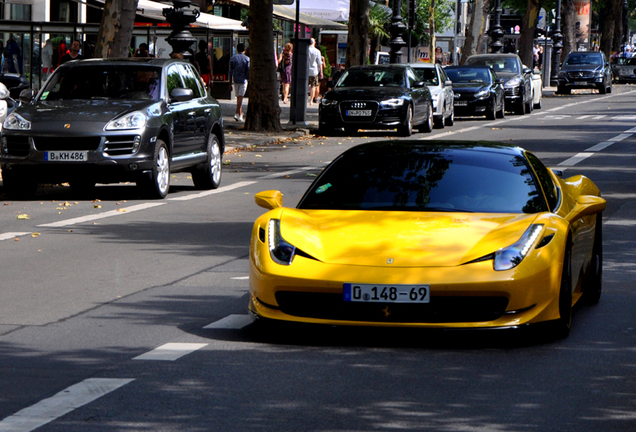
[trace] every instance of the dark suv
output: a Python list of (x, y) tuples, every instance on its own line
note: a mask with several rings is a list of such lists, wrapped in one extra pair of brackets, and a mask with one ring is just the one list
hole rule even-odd
[(603, 52), (591, 51), (578, 51), (569, 53), (564, 62), (558, 75), (558, 93), (565, 94), (570, 94), (572, 89), (583, 89), (587, 88), (598, 89), (600, 94), (611, 93), (612, 87), (612, 70)]
[(465, 65), (487, 66), (492, 68), (498, 77), (504, 80), (505, 101), (506, 109), (520, 115), (531, 112), (533, 108), (532, 79), (532, 71), (523, 65), (518, 55), (514, 54), (482, 54), (478, 55), (473, 55), (467, 58)]
[(21, 105), (6, 118), (0, 143), (0, 161), (5, 192), (16, 197), (28, 197), (34, 193), (38, 183), (69, 183), (72, 188), (85, 192), (91, 190), (97, 183), (136, 182), (149, 197), (164, 198), (169, 190), (170, 172), (190, 171), (196, 188), (215, 189), (220, 185), (224, 139), (221, 110), (217, 101), (208, 94), (205, 86), (195, 69), (187, 61), (145, 58), (130, 59), (100, 59), (69, 62), (58, 68), (36, 96), (31, 89), (21, 92)]

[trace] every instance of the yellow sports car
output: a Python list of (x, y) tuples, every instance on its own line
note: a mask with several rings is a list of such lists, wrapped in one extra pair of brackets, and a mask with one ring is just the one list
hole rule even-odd
[(338, 156), (316, 179), (295, 208), (284, 207), (280, 191), (267, 191), (256, 194), (256, 204), (270, 210), (257, 219), (253, 227), (250, 250), (250, 292), (249, 311), (258, 319), (339, 325), (439, 328), (501, 328), (548, 322), (555, 337), (566, 337), (571, 326), (572, 306), (581, 299), (597, 303), (601, 294), (602, 256), (601, 216), (606, 204), (594, 182), (579, 174), (564, 180), (523, 148), (492, 143), (449, 141), (389, 141), (359, 145)]

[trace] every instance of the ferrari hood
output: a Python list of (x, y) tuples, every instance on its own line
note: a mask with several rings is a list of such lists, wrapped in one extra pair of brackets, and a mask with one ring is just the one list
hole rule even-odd
[(325, 263), (349, 265), (402, 267), (442, 267), (457, 266), (481, 257), (512, 244), (519, 239), (537, 215), (519, 214), (412, 212), (356, 211), (338, 211), (285, 209), (281, 215), (281, 235), (285, 240), (316, 259)]

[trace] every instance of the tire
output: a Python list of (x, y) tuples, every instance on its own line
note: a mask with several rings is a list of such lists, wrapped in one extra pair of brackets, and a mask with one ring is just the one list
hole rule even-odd
[(150, 178), (143, 178), (138, 184), (146, 195), (150, 198), (157, 199), (162, 199), (166, 197), (169, 191), (170, 171), (170, 159), (167, 144), (162, 140), (157, 138), (154, 156), (154, 161)]
[[(419, 124), (418, 131), (428, 133), (432, 132), (433, 128), (433, 111), (432, 106), (433, 105), (429, 104), (428, 111), (429, 115), (427, 117), (426, 121), (420, 125)], [(442, 129), (444, 126), (444, 122), (440, 120), (441, 126)]]
[(445, 120), (445, 125), (449, 127), (454, 125), (454, 107), (451, 108), (451, 113)]
[(330, 136), (332, 133), (333, 135), (333, 128), (330, 128), (325, 125), (320, 125), (319, 128), (319, 134), (322, 136)]
[(532, 95), (532, 96), (527, 102), (525, 108), (525, 112), (528, 114), (532, 113), (533, 109), (533, 105), (534, 95)]
[(607, 93), (612, 93), (612, 85), (610, 81), (610, 84), (608, 88), (607, 89)]
[(407, 110), (405, 118), (405, 123), (399, 127), (398, 126), (398, 131), (399, 135), (406, 137), (412, 136), (411, 135), (413, 130), (413, 113), (410, 104), (407, 108)]
[(345, 125), (344, 129), (345, 135), (352, 135), (357, 134), (358, 130), (358, 128), (350, 127), (346, 127)]
[(8, 170), (2, 169), (3, 187), (6, 195), (13, 199), (29, 199), (34, 196), (38, 185), (38, 183), (27, 175), (13, 170)]
[(505, 118), (505, 104), (503, 101), (501, 105), (501, 110), (496, 113), (496, 117), (501, 119)]
[(571, 89), (564, 86), (558, 86), (557, 91), (558, 94), (568, 95), (571, 94)]
[(489, 120), (495, 120), (497, 115), (496, 110), (496, 100), (495, 100), (490, 110), (486, 112), (486, 118)]
[(606, 94), (607, 92), (607, 87), (606, 89), (605, 84), (602, 84), (601, 87), (598, 88), (600, 94)]
[(552, 323), (551, 336), (557, 339), (564, 339), (569, 335), (572, 319), (572, 294), (571, 283), (572, 279), (571, 260), (571, 251), (569, 242), (568, 241), (562, 271), (561, 284), (559, 292), (559, 310), (560, 318)]
[(198, 166), (196, 170), (192, 172), (193, 183), (197, 189), (209, 190), (218, 188), (221, 182), (222, 168), (222, 155), (220, 142), (216, 134), (211, 133), (208, 139), (207, 148), (207, 158), (205, 163)]
[(597, 304), (600, 299), (602, 291), (602, 270), (603, 265), (602, 234), (602, 215), (600, 212), (596, 217), (596, 221), (594, 241), (592, 253), (592, 259), (588, 273), (584, 281), (583, 292), (583, 298), (586, 304)]
[(515, 109), (515, 113), (518, 115), (524, 115), (525, 113), (526, 107), (523, 98), (523, 96), (520, 101), (517, 104), (517, 105)]
[(541, 109), (542, 107), (542, 99), (539, 99), (539, 102), (535, 104), (534, 105), (534, 109)]

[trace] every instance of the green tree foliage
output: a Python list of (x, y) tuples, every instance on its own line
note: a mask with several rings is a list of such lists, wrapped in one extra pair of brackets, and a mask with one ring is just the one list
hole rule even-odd
[[(431, 4), (431, 0), (416, 0), (416, 12), (415, 27), (412, 31), (412, 35), (416, 37), (420, 44), (428, 45), (430, 37), (428, 33), (429, 29), (429, 9)], [(455, 1), (451, 0), (435, 0), (435, 12), (434, 20), (436, 33), (441, 33), (453, 27), (455, 23), (454, 15)], [(408, 16), (408, 0), (403, 0), (401, 13), (405, 24), (407, 24)]]

